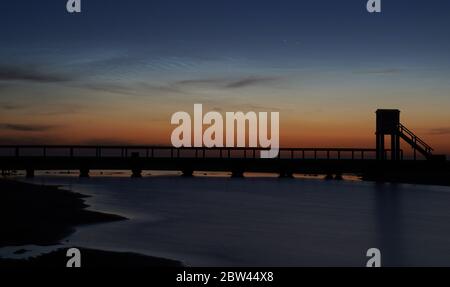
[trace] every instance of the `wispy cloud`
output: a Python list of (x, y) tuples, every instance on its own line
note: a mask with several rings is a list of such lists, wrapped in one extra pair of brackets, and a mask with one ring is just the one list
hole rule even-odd
[(58, 139), (50, 137), (47, 135), (43, 136), (39, 134), (30, 134), (22, 135), (24, 134), (13, 137), (12, 136), (4, 137), (0, 137), (0, 144), (3, 145), (18, 145), (16, 144), (25, 145), (53, 144), (57, 144), (61, 142)]
[(242, 88), (264, 84), (278, 80), (280, 78), (274, 77), (265, 77), (251, 76), (253, 77), (232, 78), (234, 79), (226, 78), (206, 78), (182, 80), (159, 85), (142, 82), (128, 83), (127, 84), (103, 82), (94, 82), (86, 84), (76, 85), (90, 90), (122, 95), (127, 95), (138, 96), (143, 95), (147, 96), (151, 93), (189, 94), (192, 92), (189, 88), (196, 88), (204, 86), (214, 87), (220, 89), (233, 89)]
[(78, 72), (88, 73), (89, 74), (101, 72), (125, 74), (134, 74), (144, 70), (146, 71), (161, 72), (186, 71), (196, 71), (203, 65), (212, 60), (213, 59), (201, 59), (194, 57), (159, 56), (150, 58), (146, 55), (139, 55), (139, 54), (131, 56), (127, 54), (119, 54), (111, 56), (101, 56), (97, 59), (91, 59), (79, 61), (75, 61), (73, 65)]
[(0, 129), (3, 130), (17, 131), (24, 132), (43, 132), (51, 130), (56, 128), (56, 126), (48, 125), (39, 125), (25, 124), (5, 123), (0, 123)]
[(33, 104), (28, 104), (5, 102), (0, 102), (0, 110), (13, 112), (16, 113), (20, 112), (21, 113), (31, 113), (34, 115), (50, 116), (61, 115), (76, 114), (83, 110), (85, 106), (79, 104), (71, 103), (57, 103), (49, 105), (50, 104), (46, 104), (44, 108), (37, 103)]
[(234, 81), (226, 85), (227, 88), (241, 88), (249, 86), (257, 85), (275, 81), (279, 79), (278, 78), (272, 77), (248, 77), (238, 80)]
[(137, 93), (135, 89), (129, 86), (112, 83), (88, 83), (90, 84), (85, 84), (81, 85), (82, 87), (90, 90), (109, 93), (123, 95), (136, 95)]
[(184, 80), (176, 82), (175, 85), (181, 86), (186, 85), (190, 85), (194, 86), (197, 85), (211, 85), (219, 87), (219, 88), (232, 89), (242, 88), (264, 84), (272, 82), (279, 80), (279, 77), (250, 76), (245, 76), (247, 77), (235, 78), (214, 78), (194, 79)]
[(23, 105), (11, 103), (2, 102), (1, 104), (0, 102), (0, 109), (5, 110), (17, 110), (22, 109), (26, 106)]
[(153, 85), (145, 83), (124, 84), (110, 83), (104, 82), (102, 83), (94, 83), (84, 84), (80, 87), (86, 88), (90, 90), (108, 93), (120, 95), (141, 96), (147, 96), (151, 93), (186, 93), (180, 89), (173, 84), (163, 85)]
[(450, 127), (443, 127), (441, 128), (434, 128), (430, 130), (429, 129), (429, 134), (436, 135), (446, 135), (450, 134)]
[(354, 74), (361, 74), (378, 75), (382, 75), (397, 74), (402, 72), (404, 70), (397, 68), (388, 68), (384, 69), (380, 69), (366, 70), (355, 71)]
[(0, 65), (0, 81), (25, 81), (43, 83), (47, 83), (64, 82), (69, 81), (72, 79), (66, 75), (56, 74), (44, 72), (42, 70), (43, 68), (39, 69), (31, 67), (26, 69), (21, 67), (6, 65)]
[(37, 115), (50, 116), (69, 115), (73, 114), (77, 114), (81, 112), (85, 109), (85, 106), (78, 104), (72, 103), (68, 103), (66, 104), (57, 104), (50, 106), (49, 105), (46, 109), (42, 109), (38, 111), (36, 111), (33, 113)]
[(187, 85), (223, 85), (223, 84), (228, 82), (230, 80), (218, 78), (203, 78), (201, 79), (194, 79), (184, 80), (178, 81), (173, 84), (178, 85), (182, 85), (180, 86)]

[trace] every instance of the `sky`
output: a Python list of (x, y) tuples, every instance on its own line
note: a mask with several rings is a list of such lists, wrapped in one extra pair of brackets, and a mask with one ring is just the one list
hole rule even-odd
[(0, 10), (0, 144), (170, 144), (170, 136), (174, 126), (170, 125), (171, 114), (181, 110), (193, 113), (194, 103), (203, 103), (205, 111), (275, 111), (280, 113), (280, 145), (288, 147), (374, 147), (375, 110), (379, 108), (400, 108), (402, 123), (422, 137), (440, 153), (450, 153), (450, 0), (382, 0), (382, 14), (369, 14), (366, 10), (366, 0), (257, 0), (137, 0), (121, 1), (81, 0), (82, 13), (70, 14), (65, 11), (66, 0), (38, 1), (4, 1)]

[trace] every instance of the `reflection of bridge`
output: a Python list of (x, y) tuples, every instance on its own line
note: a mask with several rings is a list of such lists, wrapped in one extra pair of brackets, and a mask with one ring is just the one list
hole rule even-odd
[[(194, 170), (209, 171), (230, 171), (237, 175), (241, 172), (247, 171), (262, 172), (280, 172), (284, 170), (291, 173), (300, 171), (307, 172), (301, 167), (307, 162), (311, 163), (315, 162), (324, 167), (331, 163), (346, 162), (350, 163), (363, 162), (375, 159), (376, 149), (318, 148), (281, 148), (277, 159), (262, 159), (258, 156), (263, 149), (255, 148), (182, 148), (147, 146), (31, 146), (0, 146), (0, 168), (12, 170), (27, 170), (27, 175), (32, 176), (35, 169), (46, 170), (67, 170), (75, 169), (80, 170), (82, 176), (87, 176), (90, 169), (105, 170), (132, 170), (135, 176), (139, 176), (142, 170), (178, 170), (190, 175)], [(320, 170), (314, 167), (315, 173)], [(298, 163), (298, 168), (293, 167)]]
[[(444, 157), (433, 155), (431, 147), (399, 123), (399, 110), (378, 110), (377, 115), (377, 149), (353, 148), (281, 148), (278, 158), (270, 159), (260, 159), (259, 154), (262, 149), (256, 148), (181, 148), (150, 146), (34, 146), (0, 146), (0, 170), (26, 170), (27, 176), (32, 177), (35, 170), (79, 170), (82, 177), (87, 177), (90, 170), (131, 170), (134, 177), (140, 177), (142, 170), (170, 170), (181, 171), (185, 175), (191, 175), (195, 171), (217, 171), (230, 172), (237, 177), (242, 176), (244, 172), (263, 172), (278, 173), (284, 177), (291, 177), (294, 173), (311, 174), (324, 174), (330, 177), (340, 178), (343, 173), (362, 175), (367, 178), (393, 180), (405, 180), (422, 177), (425, 181), (434, 176), (449, 178), (450, 167)], [(402, 137), (414, 150), (412, 159), (407, 159), (400, 148), (400, 142)], [(384, 135), (391, 135), (391, 149), (385, 150)], [(423, 155), (424, 160), (418, 160), (417, 152)]]

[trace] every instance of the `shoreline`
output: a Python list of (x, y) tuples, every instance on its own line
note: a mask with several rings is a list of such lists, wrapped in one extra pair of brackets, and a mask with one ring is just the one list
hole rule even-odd
[[(94, 211), (86, 210), (88, 206), (83, 199), (89, 197), (82, 194), (65, 190), (55, 186), (39, 185), (27, 183), (9, 179), (0, 178), (0, 196), (5, 204), (2, 208), (0, 219), (3, 234), (0, 238), (0, 248), (18, 246), (17, 252), (21, 252), (20, 246), (29, 245), (48, 246), (61, 244), (62, 240), (75, 231), (76, 227), (81, 225), (111, 222), (129, 219), (122, 216)], [(172, 260), (154, 257), (133, 253), (114, 252), (84, 248), (80, 248), (83, 254), (85, 265), (89, 267), (121, 267), (176, 266), (182, 266), (180, 262)], [(12, 259), (0, 258), (0, 267), (4, 268), (27, 267), (65, 267), (67, 259), (64, 248), (49, 253), (26, 259)]]
[[(374, 174), (370, 173), (364, 174), (342, 174), (341, 178), (336, 180), (368, 182), (394, 184), (409, 184), (429, 186), (450, 186), (450, 174), (442, 172), (441, 173), (425, 174), (411, 174), (399, 173), (387, 175), (385, 174)], [(325, 174), (295, 174), (291, 177), (286, 178), (302, 179), (321, 180), (330, 181)], [(127, 178), (131, 177), (131, 172), (124, 171), (109, 172), (100, 172), (93, 177), (122, 177)], [(231, 175), (225, 172), (198, 172), (192, 176), (199, 178), (208, 177), (222, 177), (231, 178)], [(250, 173), (250, 176), (245, 176), (242, 178), (279, 178), (279, 175), (274, 173)], [(144, 174), (142, 178), (149, 177), (183, 176), (178, 173), (150, 173)], [(58, 172), (48, 172), (41, 174), (44, 176), (73, 176), (78, 177), (78, 173)], [(19, 173), (9, 177), (4, 177), (4, 179), (15, 181), (18, 178), (26, 178), (24, 174)]]

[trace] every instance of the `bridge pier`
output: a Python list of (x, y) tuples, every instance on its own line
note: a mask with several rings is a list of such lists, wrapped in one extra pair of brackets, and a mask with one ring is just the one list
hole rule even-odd
[(131, 177), (134, 178), (141, 178), (142, 176), (142, 169), (138, 167), (140, 166), (138, 165), (139, 157), (139, 152), (133, 152), (131, 153), (132, 165), (132, 173)]
[(89, 171), (90, 173), (89, 169), (85, 168), (81, 168), (80, 171), (79, 177), (82, 178), (89, 178)]
[(279, 178), (294, 178), (293, 173), (292, 171), (281, 171), (279, 174)]
[(140, 169), (132, 169), (132, 173), (131, 177), (134, 178), (142, 178), (142, 170)]
[(336, 173), (334, 179), (335, 180), (343, 180), (343, 178), (342, 173)]
[(26, 178), (34, 178), (35, 174), (35, 173), (34, 169), (26, 169)]
[(183, 169), (182, 172), (182, 176), (185, 177), (192, 177), (193, 175), (193, 170), (191, 169)]
[(230, 177), (235, 178), (244, 178), (244, 171), (239, 169), (234, 169), (236, 170), (232, 170), (232, 176)]
[(333, 180), (334, 178), (332, 173), (327, 173), (324, 179), (327, 180)]

